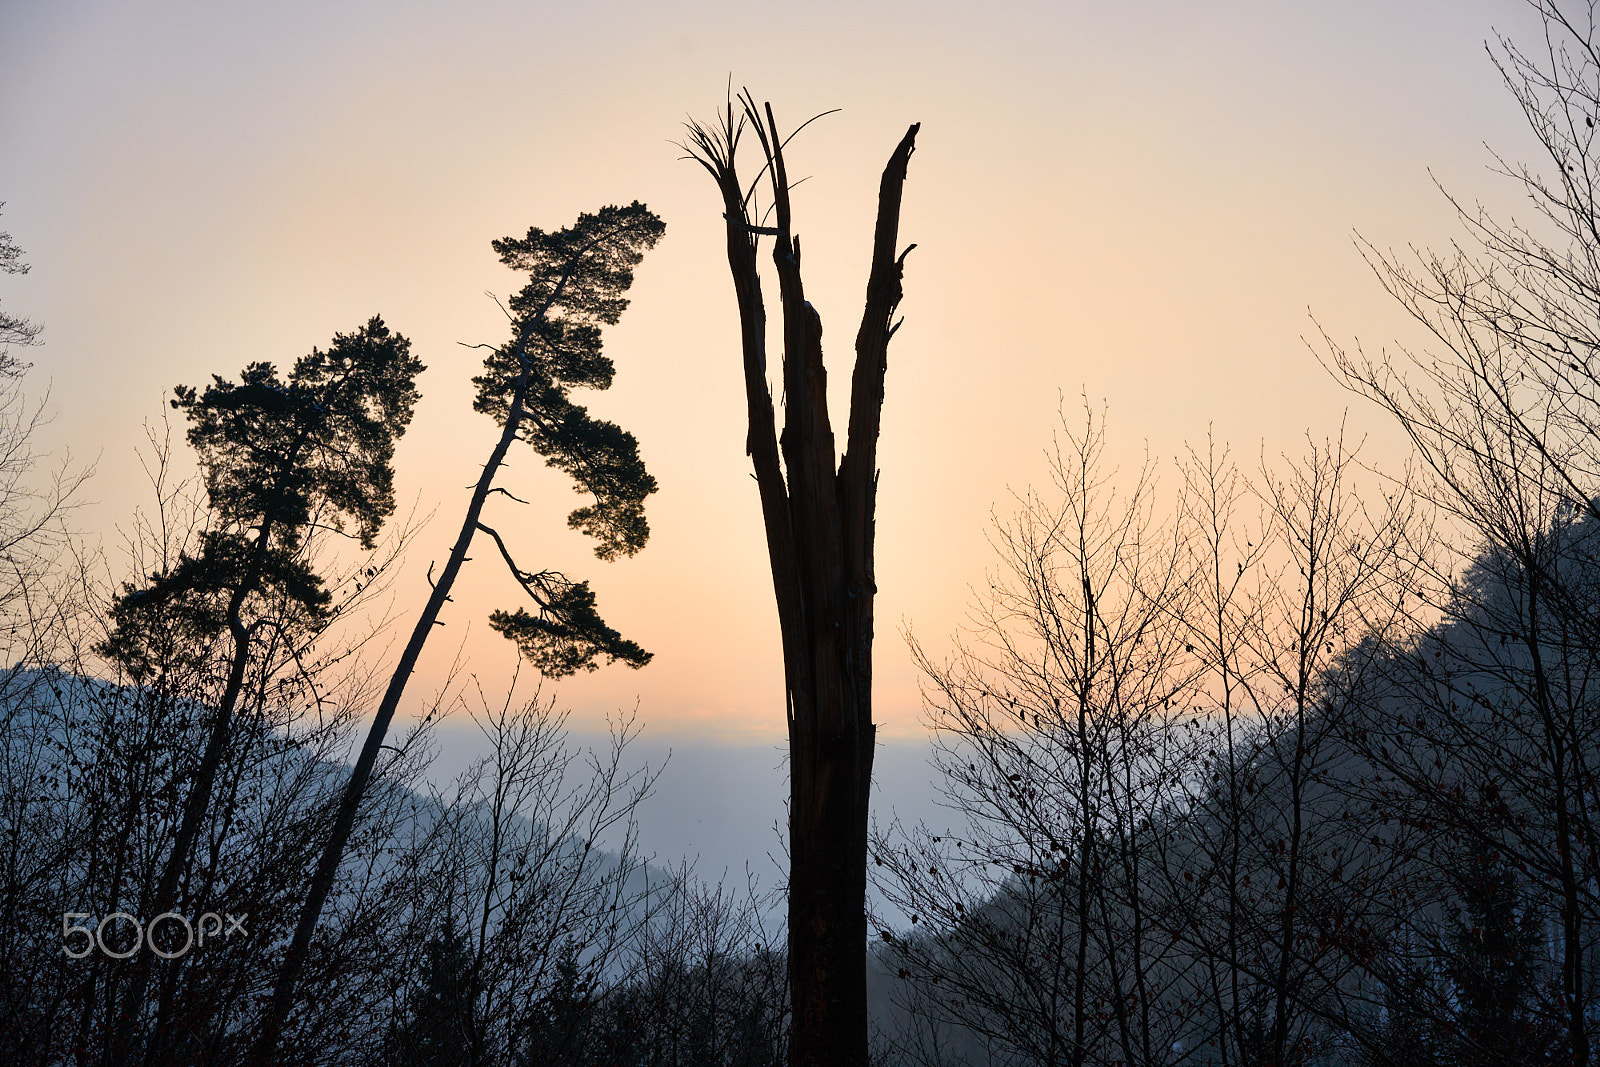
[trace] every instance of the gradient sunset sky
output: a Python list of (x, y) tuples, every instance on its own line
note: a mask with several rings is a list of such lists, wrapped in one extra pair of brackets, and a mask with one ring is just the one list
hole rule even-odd
[[(1537, 17), (1516, 1), (914, 4), (347, 2), (52, 2), (0, 2), (0, 223), (26, 251), (32, 274), (0, 280), (3, 306), (45, 324), (30, 381), (57, 413), (43, 446), (99, 461), (78, 525), (104, 542), (110, 574), (126, 566), (115, 529), (151, 497), (134, 452), (170, 389), (266, 359), (283, 365), (380, 312), (427, 363), (418, 415), (397, 456), (401, 504), (439, 509), (395, 586), (402, 619), (422, 601), (427, 560), (443, 557), (495, 427), (469, 408), (478, 355), (456, 343), (500, 342), (507, 327), (485, 290), (505, 294), (521, 284), (489, 251), (491, 238), (568, 224), (579, 211), (639, 198), (666, 219), (667, 237), (640, 267), (630, 310), (607, 338), (618, 381), (591, 406), (634, 432), (662, 490), (649, 502), (653, 541), (636, 559), (602, 565), (562, 519), (580, 501), (528, 452), (500, 482), (532, 506), (497, 501), (492, 517), (526, 565), (591, 578), (608, 621), (657, 655), (640, 673), (614, 667), (560, 686), (580, 725), (636, 703), (651, 732), (731, 742), (772, 742), (783, 736), (781, 659), (755, 488), (748, 475), (735, 312), (713, 184), (673, 146), (686, 116), (711, 117), (731, 80), (772, 103), (785, 126), (838, 106), (791, 145), (796, 219), (835, 384), (847, 384), (881, 166), (909, 122), (923, 123), (905, 192), (906, 323), (891, 347), (881, 451), (876, 714), (886, 737), (918, 734), (918, 681), (899, 631), (909, 624), (932, 650), (944, 647), (993, 559), (984, 535), (1009, 490), (1040, 481), (1059, 402), (1081, 412), (1080, 392), (1109, 408), (1112, 450), (1125, 471), (1216, 432), (1248, 464), (1348, 426), (1376, 462), (1399, 458), (1394, 431), (1335, 387), (1302, 341), (1317, 329), (1376, 348), (1407, 329), (1351, 243), (1356, 230), (1381, 247), (1444, 246), (1457, 230), (1433, 177), (1459, 196), (1515, 212), (1515, 188), (1490, 173), (1489, 145), (1514, 161), (1534, 149), (1483, 45), (1497, 31), (1538, 46)], [(489, 609), (519, 602), (491, 552), (480, 550), (412, 688), (413, 703), (437, 684), (461, 640), (488, 687), (510, 675), (515, 652), (483, 624)]]

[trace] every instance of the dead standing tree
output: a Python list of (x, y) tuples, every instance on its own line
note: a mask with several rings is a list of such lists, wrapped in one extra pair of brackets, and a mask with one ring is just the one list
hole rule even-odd
[[(793, 233), (784, 146), (769, 104), (760, 112), (747, 91), (738, 116), (731, 100), (713, 128), (691, 122), (686, 151), (712, 175), (723, 197), (728, 256), (740, 315), (749, 427), (746, 447), (758, 482), (783, 643), (790, 752), (790, 838), (789, 927), (792, 1028), (790, 1064), (851, 1067), (867, 1063), (865, 888), (869, 791), (875, 740), (871, 711), (876, 461), (888, 343), (900, 324), (892, 319), (902, 295), (903, 252), (895, 255), (903, 184), (919, 125), (911, 125), (884, 168), (863, 321), (857, 334), (846, 450), (839, 465), (828, 412), (819, 315), (804, 296), (799, 239)], [(766, 316), (758, 271), (757, 242), (772, 235), (783, 322), (782, 380), (786, 423), (779, 438), (767, 377)], [(735, 169), (739, 143), (746, 130), (753, 132), (763, 156), (764, 168), (747, 192)], [(770, 187), (775, 227), (764, 227), (752, 218), (755, 187), (765, 177)]]

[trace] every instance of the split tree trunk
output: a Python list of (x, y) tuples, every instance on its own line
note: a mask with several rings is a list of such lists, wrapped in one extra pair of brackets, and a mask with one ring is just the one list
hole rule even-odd
[[(769, 106), (760, 114), (746, 94), (744, 119), (735, 127), (731, 104), (720, 132), (691, 127), (695, 156), (715, 177), (724, 198), (728, 256), (740, 311), (749, 427), (747, 446), (758, 482), (783, 642), (791, 754), (789, 936), (792, 1019), (791, 1067), (865, 1067), (867, 1055), (865, 903), (868, 805), (875, 736), (871, 713), (876, 459), (888, 343), (896, 328), (904, 255), (895, 256), (903, 182), (919, 125), (911, 125), (883, 171), (865, 313), (858, 333), (845, 455), (835, 470), (836, 449), (828, 414), (819, 316), (805, 298), (800, 271), (800, 245), (792, 230), (783, 145)], [(786, 420), (780, 440), (776, 433), (766, 362), (766, 321), (756, 257), (757, 235), (773, 234), (783, 322), (782, 378)], [(776, 229), (754, 225), (734, 165), (734, 148), (747, 120), (761, 144), (770, 173)]]

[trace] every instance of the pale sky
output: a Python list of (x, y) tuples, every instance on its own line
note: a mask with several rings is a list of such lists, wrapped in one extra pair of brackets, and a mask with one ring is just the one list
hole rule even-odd
[[(402, 618), (422, 601), (427, 560), (443, 557), (496, 428), (469, 408), (478, 357), (455, 342), (500, 342), (507, 328), (485, 290), (504, 295), (521, 284), (489, 251), (491, 238), (568, 224), (579, 211), (639, 198), (666, 219), (667, 236), (639, 269), (632, 307), (606, 341), (618, 378), (591, 406), (634, 432), (662, 490), (648, 502), (653, 540), (636, 559), (602, 565), (563, 519), (579, 499), (527, 452), (501, 481), (531, 506), (497, 502), (492, 517), (527, 566), (591, 578), (606, 619), (657, 657), (640, 673), (616, 667), (561, 685), (580, 725), (635, 704), (654, 737), (765, 745), (783, 736), (781, 659), (757, 500), (746, 457), (736, 320), (714, 187), (673, 145), (685, 116), (710, 117), (731, 78), (773, 105), (786, 126), (838, 106), (791, 145), (797, 221), (835, 383), (846, 383), (861, 305), (878, 173), (908, 122), (923, 123), (905, 192), (906, 323), (891, 347), (881, 450), (876, 716), (887, 739), (919, 735), (918, 681), (898, 630), (907, 623), (934, 649), (944, 646), (992, 559), (984, 533), (1008, 491), (1041, 480), (1059, 394), (1108, 404), (1113, 451), (1131, 468), (1143, 446), (1168, 459), (1213, 428), (1248, 460), (1333, 432), (1349, 405), (1304, 345), (1315, 317), (1335, 335), (1383, 345), (1404, 327), (1351, 243), (1356, 229), (1380, 246), (1443, 245), (1456, 231), (1431, 175), (1465, 197), (1515, 209), (1515, 188), (1489, 174), (1486, 142), (1515, 160), (1532, 146), (1482, 44), (1497, 29), (1534, 43), (1537, 20), (1521, 4), (1433, 0), (927, 4), (352, 2), (54, 2), (0, 4), (0, 223), (28, 253), (30, 276), (0, 279), (0, 302), (45, 324), (31, 379), (57, 412), (45, 447), (99, 460), (79, 526), (103, 540), (112, 572), (122, 565), (115, 528), (150, 498), (133, 451), (170, 389), (266, 359), (283, 365), (380, 312), (428, 365), (416, 418), (396, 457), (401, 501), (439, 510), (395, 586)], [(418, 700), (436, 683), (470, 625), (472, 667), (492, 685), (509, 675), (515, 653), (483, 624), (490, 608), (517, 606), (517, 589), (480, 550), (413, 686)], [(1352, 406), (1349, 422), (1377, 460), (1398, 454), (1395, 434), (1370, 410)]]

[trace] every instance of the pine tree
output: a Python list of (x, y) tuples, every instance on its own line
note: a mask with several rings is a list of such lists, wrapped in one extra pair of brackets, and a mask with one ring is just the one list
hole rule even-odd
[(470, 981), (472, 969), (467, 943), (452, 922), (425, 943), (421, 985), (410, 994), (403, 1019), (392, 1029), (386, 1040), (385, 1064), (395, 1067), (425, 1067), (437, 1064), (469, 1064), (475, 1043), (476, 1017), (476, 993)]
[[(213, 516), (197, 551), (139, 585), (127, 584), (111, 606), (111, 631), (98, 650), (138, 679), (157, 681), (175, 651), (205, 660), (217, 641), (228, 641), (226, 680), (212, 710), (206, 744), (194, 771), (174, 840), (145, 915), (172, 911), (211, 803), (217, 774), (228, 751), (246, 675), (267, 636), (299, 643), (329, 619), (330, 596), (308, 553), (311, 532), (318, 523), (343, 532), (348, 524), (363, 548), (372, 548), (381, 523), (394, 511), (392, 460), (396, 441), (408, 425), (418, 396), (414, 378), (425, 368), (410, 352), (410, 343), (375, 316), (354, 333), (336, 335), (332, 346), (299, 359), (285, 378), (271, 363), (251, 363), (235, 383), (218, 376), (203, 390), (179, 385), (171, 402), (191, 423), (186, 437), (198, 455)], [(125, 1056), (144, 1001), (150, 958), (142, 955), (127, 989), (116, 1026), (115, 1056)], [(158, 1057), (162, 1039), (159, 1019), (148, 1055)]]
[(1462, 1067), (1534, 1067), (1550, 1063), (1558, 1029), (1539, 1016), (1537, 1006), (1542, 975), (1541, 954), (1545, 939), (1542, 918), (1522, 887), (1517, 869), (1485, 840), (1474, 839), (1454, 880), (1458, 903), (1452, 929), (1447, 936), (1444, 970), (1456, 1009), (1452, 1027), (1456, 1061)]
[(541, 1067), (578, 1067), (591, 1061), (587, 1058), (591, 1026), (598, 1014), (593, 978), (581, 965), (576, 945), (569, 943), (563, 946), (557, 960), (554, 979), (550, 987), (529, 1009), (524, 1021), (525, 1028), (520, 1062)]
[(343, 795), (253, 1053), (257, 1063), (273, 1062), (315, 927), (325, 905), (381, 747), (406, 686), (478, 532), (487, 534), (537, 611), (495, 612), (490, 624), (513, 641), (544, 675), (558, 677), (619, 660), (637, 669), (650, 655), (603, 622), (587, 583), (572, 581), (558, 571), (522, 571), (501, 534), (481, 518), (495, 479), (514, 441), (523, 440), (593, 500), (569, 514), (568, 524), (596, 539), (596, 555), (604, 561), (639, 551), (649, 535), (642, 502), (657, 486), (642, 464), (633, 436), (569, 400), (570, 388), (609, 388), (615, 368), (601, 350), (601, 326), (614, 324), (625, 309), (635, 267), (664, 234), (664, 223), (641, 203), (607, 207), (555, 232), (531, 227), (525, 236), (492, 243), (504, 264), (528, 275), (528, 282), (510, 301), (513, 338), (492, 350), (479, 377), (476, 409), (495, 418), (502, 429), (473, 489), (455, 544), (434, 586), (393, 673)]

